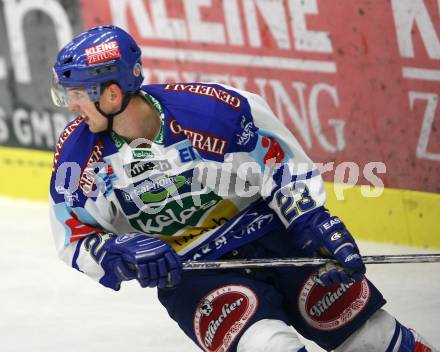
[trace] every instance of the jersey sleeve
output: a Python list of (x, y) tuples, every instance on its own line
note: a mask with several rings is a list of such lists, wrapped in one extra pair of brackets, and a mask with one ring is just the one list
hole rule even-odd
[(77, 119), (66, 127), (56, 145), (52, 175), (50, 183), (50, 221), (55, 244), (58, 255), (65, 263), (83, 273), (105, 285), (102, 280), (105, 274), (104, 270), (101, 265), (104, 255), (103, 245), (108, 238), (112, 236), (113, 225), (107, 220), (112, 218), (111, 207), (104, 200), (100, 191), (96, 189), (93, 195), (87, 195), (85, 191), (93, 183), (89, 183), (90, 175), (86, 175), (90, 161), (98, 161), (98, 166), (100, 160), (94, 160), (95, 156), (99, 154), (98, 148), (102, 142), (84, 138), (84, 132), (81, 137), (81, 121)]
[(103, 269), (100, 265), (104, 255), (102, 248), (104, 243), (112, 234), (102, 229), (101, 227), (85, 209), (79, 208), (73, 209), (65, 202), (56, 203), (51, 199), (50, 215), (51, 225), (53, 235), (57, 252), (60, 258), (67, 264), (97, 281), (101, 280), (105, 274)]
[(249, 112), (245, 111), (242, 115), (235, 134), (231, 138), (232, 153), (228, 154), (225, 160), (231, 162), (239, 178), (245, 180), (257, 190), (262, 197), (278, 216), (286, 228), (290, 228), (305, 219), (304, 215), (323, 207), (327, 198), (322, 178), (318, 169), (306, 154), (292, 133), (279, 121), (266, 102), (258, 95), (242, 91), (238, 92), (247, 99), (249, 106)]

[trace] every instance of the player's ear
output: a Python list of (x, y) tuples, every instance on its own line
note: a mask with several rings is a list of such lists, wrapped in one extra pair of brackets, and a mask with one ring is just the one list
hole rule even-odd
[(110, 83), (105, 89), (103, 93), (104, 96), (107, 101), (112, 105), (118, 105), (122, 103), (123, 97), (123, 93), (121, 89), (117, 84), (113, 83)]

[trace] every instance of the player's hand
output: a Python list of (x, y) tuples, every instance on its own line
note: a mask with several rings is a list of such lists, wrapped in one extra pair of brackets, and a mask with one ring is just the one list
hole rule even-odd
[(182, 266), (182, 261), (178, 255), (169, 244), (159, 239), (140, 233), (130, 233), (111, 238), (104, 244), (104, 248), (109, 256), (107, 267), (122, 281), (136, 279), (142, 287), (157, 287), (162, 288), (176, 286), (180, 281)]
[(366, 269), (354, 239), (341, 220), (337, 217), (331, 216), (325, 211), (318, 211), (308, 221), (306, 227), (293, 235), (293, 240), (297, 248), (303, 250), (307, 255), (326, 254), (336, 259), (340, 266), (332, 267), (323, 267), (318, 275), (322, 283), (327, 286), (333, 284), (341, 282), (346, 283), (360, 281), (363, 279)]
[(358, 278), (352, 277), (360, 274), (356, 273), (352, 273), (351, 275), (338, 263), (333, 262), (329, 262), (319, 268), (314, 278), (314, 281), (321, 285), (325, 287), (330, 286), (337, 284), (343, 283), (348, 284), (362, 279), (363, 275)]

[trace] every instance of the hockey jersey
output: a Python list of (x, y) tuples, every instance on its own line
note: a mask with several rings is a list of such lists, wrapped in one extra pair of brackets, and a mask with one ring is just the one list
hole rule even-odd
[(143, 139), (128, 143), (114, 132), (91, 133), (81, 116), (69, 123), (56, 143), (50, 188), (51, 202), (51, 220), (57, 251), (65, 262), (99, 281), (105, 273), (99, 265), (105, 253), (101, 248), (108, 235), (139, 232), (158, 237), (169, 243), (184, 260), (214, 259), (281, 226), (288, 229), (301, 220), (305, 214), (324, 205), (325, 195), (322, 179), (318, 170), (304, 152), (292, 134), (275, 116), (265, 101), (257, 95), (219, 84), (197, 83), (143, 85), (139, 94), (158, 111), (161, 121), (160, 131), (149, 148), (143, 148)]

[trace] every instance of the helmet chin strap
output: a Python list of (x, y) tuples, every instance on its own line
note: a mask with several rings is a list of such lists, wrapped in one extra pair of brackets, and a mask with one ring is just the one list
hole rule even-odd
[(104, 116), (108, 119), (108, 121), (107, 132), (111, 132), (113, 128), (113, 121), (115, 116), (123, 112), (126, 108), (132, 97), (131, 93), (126, 93), (128, 94), (125, 94), (122, 102), (121, 107), (117, 112), (113, 113), (106, 113), (100, 108), (99, 101), (95, 102), (95, 106), (98, 111)]

